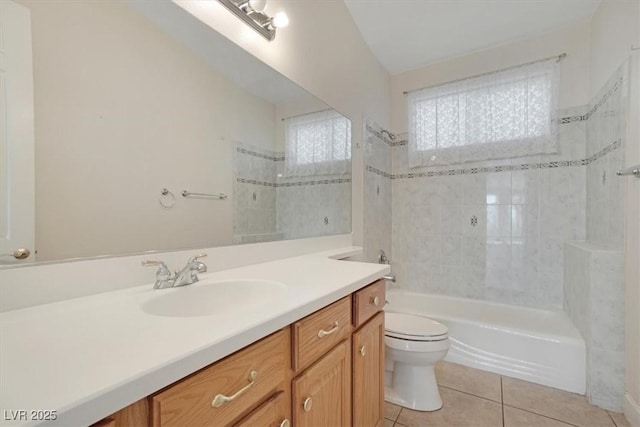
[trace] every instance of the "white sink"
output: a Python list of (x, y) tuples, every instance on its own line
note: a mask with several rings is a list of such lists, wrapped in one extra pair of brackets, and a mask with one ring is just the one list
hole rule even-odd
[(142, 310), (149, 314), (168, 317), (195, 317), (222, 314), (231, 311), (235, 312), (249, 310), (269, 303), (283, 296), (287, 289), (286, 285), (277, 282), (258, 280), (231, 280), (227, 281), (201, 281), (194, 284), (166, 290), (157, 290), (159, 295), (147, 301), (141, 305)]

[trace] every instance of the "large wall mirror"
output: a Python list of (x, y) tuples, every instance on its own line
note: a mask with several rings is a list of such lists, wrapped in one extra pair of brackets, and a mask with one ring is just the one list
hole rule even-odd
[[(33, 209), (32, 255), (21, 263), (217, 246), (348, 233), (351, 229), (351, 121), (220, 35), (171, 1), (2, 0), (3, 8), (27, 12), (28, 19), (6, 17), (3, 9), (3, 51), (3, 110), (10, 119), (2, 122), (2, 265), (17, 265), (12, 253), (22, 245), (15, 239), (17, 218), (28, 218), (29, 212), (12, 211), (21, 197), (20, 180), (14, 176), (25, 148), (16, 143), (15, 117), (23, 101), (16, 101), (13, 75), (22, 73), (11, 66), (11, 61), (27, 62), (33, 74), (34, 147), (31, 161), (35, 163), (35, 201), (19, 209)], [(11, 58), (12, 45), (20, 46), (24, 33), (31, 36), (32, 58)]]

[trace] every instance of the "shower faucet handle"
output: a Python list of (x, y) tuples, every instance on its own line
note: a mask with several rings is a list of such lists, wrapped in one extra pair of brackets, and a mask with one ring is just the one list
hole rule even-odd
[(385, 250), (380, 250), (378, 258), (378, 263), (381, 264), (390, 264), (390, 261), (386, 255), (384, 251)]

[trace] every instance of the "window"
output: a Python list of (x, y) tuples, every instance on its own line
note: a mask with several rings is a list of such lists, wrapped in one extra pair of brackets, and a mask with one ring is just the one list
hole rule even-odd
[(334, 175), (350, 173), (351, 164), (351, 121), (333, 110), (329, 110), (291, 118), (285, 120), (285, 141), (286, 145), (285, 166), (285, 176)]
[(415, 167), (514, 157), (557, 152), (558, 58), (554, 58), (413, 92), (408, 94), (409, 142), (409, 167)]

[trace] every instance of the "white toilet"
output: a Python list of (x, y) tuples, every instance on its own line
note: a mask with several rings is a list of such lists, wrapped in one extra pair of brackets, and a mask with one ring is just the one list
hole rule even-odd
[(385, 374), (385, 401), (419, 411), (433, 411), (441, 408), (442, 404), (434, 371), (435, 364), (446, 356), (449, 348), (448, 328), (442, 324), (422, 316), (400, 313), (386, 312), (385, 317), (385, 355), (386, 359)]

